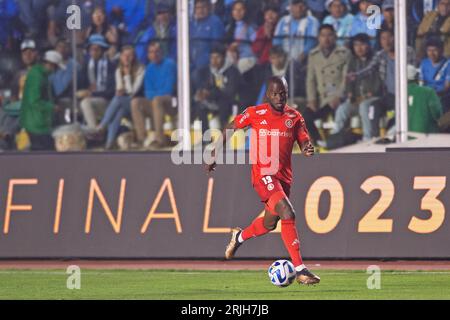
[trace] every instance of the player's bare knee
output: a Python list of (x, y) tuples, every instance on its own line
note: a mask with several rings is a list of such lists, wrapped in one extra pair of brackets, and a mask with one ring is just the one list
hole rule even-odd
[(289, 205), (284, 205), (286, 206), (283, 206), (281, 211), (280, 214), (280, 218), (283, 220), (288, 220), (295, 219), (295, 212), (293, 208)]
[(295, 220), (295, 211), (293, 209), (289, 208), (288, 209), (281, 213), (280, 216), (282, 220)]
[(292, 206), (288, 200), (287, 199), (283, 199), (276, 205), (275, 209), (279, 216), (282, 220), (286, 220), (295, 219), (295, 212)]

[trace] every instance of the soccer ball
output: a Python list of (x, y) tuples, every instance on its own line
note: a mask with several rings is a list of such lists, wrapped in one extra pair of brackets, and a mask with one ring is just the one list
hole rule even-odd
[(271, 283), (279, 287), (286, 287), (290, 285), (294, 280), (296, 276), (294, 265), (290, 261), (281, 259), (274, 262), (271, 265), (268, 269), (268, 273)]

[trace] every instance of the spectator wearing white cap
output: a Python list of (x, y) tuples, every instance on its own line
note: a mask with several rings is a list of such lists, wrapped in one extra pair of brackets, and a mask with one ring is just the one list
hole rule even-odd
[(19, 100), (22, 98), (23, 91), (26, 79), (26, 76), (31, 67), (36, 63), (39, 57), (39, 52), (35, 41), (31, 39), (26, 39), (22, 41), (20, 48), (21, 50), (21, 58), (23, 66), (23, 69), (19, 71), (13, 81), (12, 94), (13, 97)]
[(326, 8), (331, 14), (324, 18), (323, 24), (329, 24), (333, 26), (336, 31), (336, 34), (338, 38), (337, 43), (339, 45), (344, 45), (349, 39), (354, 17), (350, 12), (349, 14), (350, 7), (347, 0), (326, 0)]
[(10, 99), (0, 109), (0, 149), (9, 149), (14, 148), (15, 142), (14, 135), (20, 130), (19, 117), (21, 106), (21, 101), (28, 73), (30, 69), (37, 61), (38, 57), (38, 53), (35, 41), (30, 39), (24, 39), (21, 44), (21, 57), (23, 68), (16, 73), (11, 83), (11, 88), (10, 86), (11, 94)]
[(53, 117), (57, 108), (53, 101), (53, 97), (51, 85), (49, 79), (49, 75), (54, 72), (59, 68), (65, 68), (62, 57), (58, 52), (52, 50), (45, 53), (42, 63), (35, 64), (29, 71), (25, 85), (20, 113), (20, 124), (27, 132), (30, 139), (31, 146), (31, 150), (54, 150), (54, 143), (51, 134), (53, 123)]

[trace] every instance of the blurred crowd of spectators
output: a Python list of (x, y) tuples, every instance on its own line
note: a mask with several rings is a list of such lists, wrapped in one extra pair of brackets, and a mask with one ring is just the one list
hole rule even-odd
[[(290, 103), (302, 112), (314, 143), (322, 147), (333, 148), (351, 141), (372, 139), (380, 136), (380, 124), (395, 107), (395, 81), (394, 0), (188, 0), (190, 15), (190, 70), (192, 98), (191, 109), (193, 123), (200, 119), (204, 132), (215, 118), (219, 128), (247, 106), (264, 103), (266, 80), (274, 75), (286, 77), (290, 88)], [(30, 150), (53, 150), (55, 129), (75, 121), (81, 124), (83, 134), (91, 145), (100, 145), (107, 149), (115, 149), (120, 144), (117, 137), (125, 136), (129, 148), (161, 149), (172, 145), (166, 133), (167, 121), (175, 128), (177, 112), (177, 40), (175, 0), (75, 0), (81, 11), (81, 30), (75, 31), (76, 51), (74, 56), (70, 47), (71, 31), (66, 28), (67, 8), (73, 0), (0, 0), (0, 150), (16, 149), (18, 133), (27, 134)], [(408, 29), (409, 129), (419, 133), (448, 132), (450, 125), (450, 62), (450, 0), (408, 0)], [(77, 73), (77, 105), (73, 113), (73, 73)], [(360, 119), (360, 136), (356, 138), (351, 121), (355, 116)], [(330, 119), (333, 124), (325, 134), (323, 123)], [(149, 140), (149, 126), (154, 133)], [(386, 129), (393, 126), (387, 122)]]

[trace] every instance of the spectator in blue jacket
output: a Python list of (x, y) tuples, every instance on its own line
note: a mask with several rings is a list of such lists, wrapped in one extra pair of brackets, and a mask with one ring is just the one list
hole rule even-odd
[(157, 41), (160, 43), (164, 58), (165, 57), (169, 57), (174, 60), (176, 59), (176, 24), (171, 14), (170, 7), (164, 4), (158, 4), (156, 11), (156, 15), (155, 20), (151, 19), (151, 24), (144, 30), (138, 33), (138, 35), (135, 41), (135, 47), (137, 56), (140, 62), (144, 64), (148, 64), (147, 50), (149, 42)]
[(338, 38), (337, 44), (342, 46), (349, 42), (350, 32), (352, 27), (353, 21), (353, 14), (349, 13), (350, 7), (347, 0), (326, 0), (326, 7), (331, 14), (324, 18), (323, 24), (329, 24), (333, 26), (336, 31), (336, 34)]
[[(313, 16), (307, 15), (308, 8), (305, 0), (293, 0), (292, 3), (289, 14), (280, 19), (277, 25), (275, 32), (273, 43), (274, 46), (282, 46), (285, 52), (288, 53), (290, 58), (297, 60), (300, 62), (304, 61), (310, 51), (316, 46), (317, 42), (318, 31), (320, 24), (318, 20)], [(291, 44), (291, 38), (293, 39)]]
[(447, 111), (450, 107), (450, 59), (443, 56), (443, 42), (438, 38), (432, 38), (427, 41), (426, 48), (427, 57), (423, 59), (420, 65), (420, 80), (423, 81), (424, 85), (433, 88), (441, 99), (441, 103), (444, 107), (444, 111)]
[(194, 16), (190, 23), (190, 47), (191, 69), (194, 70), (201, 68), (209, 64), (209, 55), (214, 44), (223, 40), (225, 32), (224, 26), (221, 20), (215, 15), (211, 14), (211, 5), (209, 0), (195, 0)]
[(145, 140), (147, 136), (145, 126), (145, 119), (147, 116), (152, 118), (153, 122), (153, 128), (155, 132), (155, 140), (151, 143), (151, 147), (157, 149), (163, 148), (171, 145), (168, 137), (164, 135), (163, 126), (166, 114), (174, 114), (172, 106), (172, 100), (175, 94), (177, 72), (175, 63), (172, 59), (163, 56), (160, 42), (151, 42), (148, 47), (148, 58), (150, 62), (146, 69), (144, 79), (144, 94), (145, 98), (136, 98), (131, 101), (131, 108), (133, 124), (136, 132), (138, 143), (142, 144)]
[(124, 35), (123, 42), (127, 42), (126, 39), (134, 39), (135, 35), (145, 18), (148, 12), (148, 1), (138, 0), (133, 1), (127, 0), (109, 0), (105, 2), (105, 8), (110, 22), (118, 28)]

